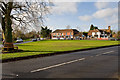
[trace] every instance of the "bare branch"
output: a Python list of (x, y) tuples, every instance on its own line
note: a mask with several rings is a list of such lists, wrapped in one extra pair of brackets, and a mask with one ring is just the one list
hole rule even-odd
[[(49, 3), (47, 2), (37, 2), (39, 1), (33, 2), (29, 2), (25, 1), (27, 2), (13, 2), (12, 8), (12, 12), (11, 12), (10, 16), (12, 20), (12, 22), (15, 26), (15, 24), (21, 27), (23, 25), (27, 25), (28, 28), (28, 26), (31, 27), (35, 26), (38, 27), (39, 25), (39, 28), (41, 24), (42, 26), (45, 20), (45, 18), (44, 20), (45, 16), (49, 13), (49, 7), (48, 9)], [(4, 3), (0, 2), (1, 3), (3, 4), (1, 8), (0, 9), (1, 13), (2, 11), (3, 17), (6, 13), (7, 5), (9, 3), (3, 2)]]

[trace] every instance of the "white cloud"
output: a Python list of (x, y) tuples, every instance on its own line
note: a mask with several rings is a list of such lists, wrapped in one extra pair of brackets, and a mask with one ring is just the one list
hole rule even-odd
[(106, 23), (110, 25), (118, 23), (118, 16), (116, 15), (114, 15), (108, 18), (103, 19), (107, 22)]
[(51, 12), (57, 14), (70, 13), (76, 13), (77, 11), (77, 3), (75, 2), (55, 2), (54, 5), (56, 5), (52, 7)]
[(116, 8), (105, 8), (107, 9), (103, 9), (99, 10), (93, 14), (93, 17), (98, 18), (102, 18), (109, 17), (117, 13), (118, 11), (118, 9)]
[(79, 16), (79, 19), (83, 21), (88, 21), (94, 19), (103, 20), (104, 21), (106, 26), (112, 26), (112, 30), (116, 30), (117, 32), (118, 28), (118, 8), (105, 8), (107, 9), (102, 9), (97, 11), (91, 15)]
[(109, 4), (108, 2), (96, 2), (95, 5), (97, 9), (101, 9), (106, 8), (110, 5)]
[(86, 16), (79, 16), (79, 19), (83, 21), (90, 21), (92, 18), (92, 16), (84, 15)]
[(107, 21), (108, 20), (115, 20), (111, 22), (114, 23), (115, 23), (119, 20), (117, 20), (118, 16), (118, 8), (105, 8), (107, 9), (102, 9), (97, 11), (91, 15), (79, 16), (79, 19), (83, 21), (88, 21), (95, 18), (96, 19), (103, 19)]

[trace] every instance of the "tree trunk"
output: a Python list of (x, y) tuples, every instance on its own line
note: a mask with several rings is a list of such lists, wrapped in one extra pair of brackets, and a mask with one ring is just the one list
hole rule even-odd
[[(12, 40), (12, 29), (11, 25), (12, 23), (11, 18), (10, 20), (9, 15), (6, 20), (6, 24), (5, 33), (5, 42), (4, 47), (7, 47), (7, 51), (15, 50), (14, 49), (14, 48)], [(4, 50), (6, 50), (5, 48)]]
[(5, 39), (4, 50), (5, 50), (9, 51), (14, 50), (13, 42), (12, 41), (12, 29), (11, 24), (12, 26), (12, 21), (10, 17), (10, 16), (12, 9), (13, 2), (9, 2), (8, 5), (7, 10), (6, 8), (5, 21), (4, 19), (5, 25), (5, 32), (4, 30)]
[(10, 18), (9, 19), (9, 15), (6, 20), (5, 35), (5, 42), (12, 43), (12, 27), (11, 26), (12, 22)]

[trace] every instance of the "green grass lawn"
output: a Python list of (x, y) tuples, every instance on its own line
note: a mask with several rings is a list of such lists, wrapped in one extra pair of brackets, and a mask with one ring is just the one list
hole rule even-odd
[(2, 55), (2, 59), (6, 59), (11, 58), (20, 57), (34, 55), (44, 54), (57, 52), (66, 51), (75, 50), (79, 49), (92, 48), (102, 46), (113, 45), (118, 44), (118, 41), (101, 41), (97, 40), (99, 41), (95, 40), (47, 40), (45, 41), (40, 41), (27, 43), (23, 44), (17, 45), (19, 49), (25, 50), (23, 51), (25, 52), (12, 53), (0, 54)]
[(30, 41), (32, 40), (30, 39), (24, 39), (23, 42)]

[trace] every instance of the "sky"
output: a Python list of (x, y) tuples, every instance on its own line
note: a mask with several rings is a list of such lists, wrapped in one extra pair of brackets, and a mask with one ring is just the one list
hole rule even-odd
[(109, 25), (110, 27), (111, 25), (111, 29), (115, 31), (119, 30), (118, 29), (118, 2), (54, 2), (51, 9), (50, 10), (51, 14), (47, 16), (45, 23), (46, 27), (47, 26), (54, 31), (54, 30), (59, 29), (66, 29), (66, 26), (69, 25), (71, 29), (78, 29), (80, 31), (88, 31), (90, 29), (90, 25), (93, 24), (93, 25), (98, 27), (100, 29), (107, 29)]

